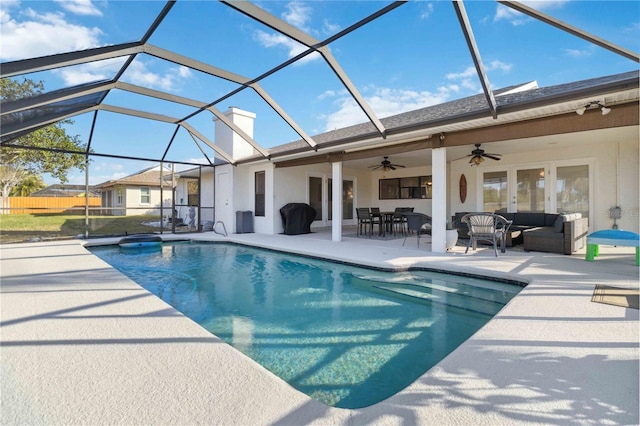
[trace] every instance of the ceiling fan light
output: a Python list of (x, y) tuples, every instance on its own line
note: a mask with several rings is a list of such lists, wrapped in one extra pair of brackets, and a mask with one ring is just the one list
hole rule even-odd
[(479, 156), (474, 156), (476, 157), (472, 157), (471, 162), (472, 164), (470, 165), (475, 166), (473, 165), (477, 166), (481, 164), (484, 160), (483, 158)]
[(583, 115), (586, 110), (586, 107), (581, 107), (576, 110), (576, 114), (580, 115), (581, 116)]
[(604, 106), (601, 107), (602, 115), (606, 115), (610, 113), (611, 111), (611, 109)]

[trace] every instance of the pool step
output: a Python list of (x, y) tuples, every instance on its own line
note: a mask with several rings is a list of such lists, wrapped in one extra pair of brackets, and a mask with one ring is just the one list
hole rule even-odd
[(505, 304), (514, 296), (519, 293), (522, 287), (511, 284), (468, 278), (452, 276), (441, 277), (437, 276), (418, 276), (410, 274), (405, 274), (386, 277), (377, 275), (367, 276), (361, 276), (358, 278), (388, 285), (404, 285), (427, 288), (455, 294), (468, 296), (478, 299)]
[(487, 315), (495, 315), (513, 297), (512, 293), (506, 293), (489, 289), (451, 283), (444, 285), (439, 283), (419, 282), (404, 282), (376, 280), (371, 277), (354, 277), (352, 282), (358, 286), (389, 295), (407, 298), (416, 302), (442, 304)]

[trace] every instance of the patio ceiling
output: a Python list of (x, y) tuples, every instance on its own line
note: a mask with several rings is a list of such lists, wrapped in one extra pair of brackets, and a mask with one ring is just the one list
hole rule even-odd
[[(94, 155), (161, 161), (170, 161), (167, 154), (178, 133), (186, 132), (202, 152), (213, 152), (217, 160), (209, 159), (210, 164), (238, 162), (207, 136), (210, 132), (195, 127), (188, 121), (198, 115), (209, 114), (226, 124), (248, 144), (252, 146), (256, 155), (243, 162), (301, 157), (339, 150), (335, 146), (373, 147), (431, 139), (433, 135), (447, 133), (447, 141), (439, 145), (461, 146), (452, 151), (452, 155), (464, 156), (471, 141), (449, 142), (453, 133), (495, 125), (500, 122), (513, 122), (573, 111), (593, 95), (586, 87), (581, 96), (577, 93), (566, 99), (554, 99), (542, 105), (531, 103), (511, 108), (501, 107), (495, 91), (491, 88), (463, 1), (452, 1), (458, 22), (483, 91), (481, 98), (484, 106), (468, 119), (420, 127), (419, 123), (410, 129), (388, 128), (377, 115), (329, 49), (336, 41), (367, 26), (404, 5), (405, 1), (391, 2), (324, 40), (320, 40), (249, 2), (221, 1), (223, 5), (303, 45), (305, 49), (296, 56), (257, 75), (247, 77), (216, 65), (214, 57), (207, 63), (149, 43), (152, 36), (170, 14), (176, 2), (168, 1), (140, 39), (132, 42), (2, 63), (0, 67), (0, 77), (7, 78), (26, 76), (38, 72), (120, 58), (123, 63), (113, 78), (52, 91), (33, 97), (2, 103), (1, 145), (16, 147), (15, 141), (20, 136), (59, 121), (85, 114), (92, 114), (94, 124), (104, 113), (114, 113), (173, 125), (173, 135), (165, 141), (164, 155), (154, 157), (126, 157), (115, 146), (113, 151), (99, 151), (92, 145), (93, 127), (87, 142), (87, 151)], [(324, 135), (324, 145), (308, 134), (260, 83), (265, 79), (312, 54), (318, 53), (368, 119), (364, 133), (353, 139), (326, 141), (332, 135)], [(138, 55), (145, 55), (232, 83), (235, 88), (213, 99), (197, 100), (125, 82), (122, 78)], [(274, 149), (265, 148), (226, 118), (217, 105), (247, 89), (254, 91), (300, 138), (300, 143)], [(499, 1), (504, 5), (610, 51), (637, 64), (640, 58), (637, 53), (616, 45), (517, 2)], [(106, 104), (105, 100), (114, 90), (162, 100), (168, 107), (161, 113), (140, 110), (126, 106)], [(609, 102), (628, 102), (630, 98), (638, 98), (636, 86), (608, 92)], [(404, 163), (411, 163), (411, 156), (397, 153)], [(509, 149), (505, 140), (500, 148), (505, 153)], [(349, 160), (356, 164), (360, 160)]]

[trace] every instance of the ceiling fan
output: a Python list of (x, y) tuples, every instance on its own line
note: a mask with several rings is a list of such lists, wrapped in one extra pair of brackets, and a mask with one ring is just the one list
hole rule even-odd
[(382, 169), (383, 171), (396, 170), (396, 168), (405, 168), (405, 165), (393, 164), (388, 160), (388, 156), (384, 156), (383, 162), (382, 160), (380, 164), (369, 166), (370, 169), (375, 170)]
[(501, 154), (493, 154), (487, 153), (482, 149), (480, 148), (481, 144), (475, 144), (475, 149), (470, 152), (472, 153), (466, 156), (471, 157), (469, 162), (473, 167), (473, 165), (477, 166), (484, 161), (484, 157), (496, 160), (500, 160)]

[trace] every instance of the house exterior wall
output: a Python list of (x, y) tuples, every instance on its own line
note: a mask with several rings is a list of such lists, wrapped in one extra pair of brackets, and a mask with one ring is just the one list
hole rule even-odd
[[(617, 138), (589, 142), (579, 146), (560, 148), (549, 145), (548, 149), (528, 152), (515, 155), (503, 155), (500, 162), (488, 160), (478, 167), (471, 167), (466, 160), (456, 161), (451, 165), (449, 177), (449, 207), (448, 216), (458, 212), (481, 210), (482, 178), (483, 171), (522, 166), (544, 166), (546, 171), (548, 165), (586, 164), (590, 165), (591, 201), (589, 226), (590, 232), (603, 229), (610, 229), (614, 222), (609, 217), (609, 209), (619, 205), (622, 209), (622, 218), (616, 221), (619, 228), (639, 233), (639, 187), (640, 177), (638, 160), (640, 143), (637, 135), (633, 132), (619, 132)], [(467, 182), (467, 197), (465, 203), (460, 202), (458, 184), (461, 174), (465, 175)], [(593, 135), (571, 134), (573, 135), (560, 135), (550, 139), (550, 143), (569, 137), (585, 137), (585, 139), (594, 139)], [(555, 193), (551, 191), (551, 197), (555, 197)]]
[(160, 208), (161, 199), (159, 187), (150, 187), (150, 203), (141, 203), (141, 186), (127, 186), (125, 189), (125, 215), (129, 216), (136, 215), (160, 215)]

